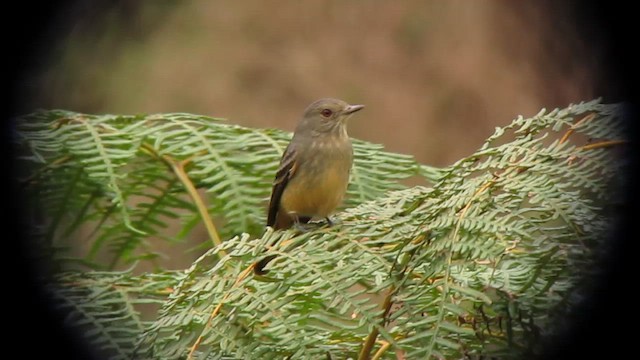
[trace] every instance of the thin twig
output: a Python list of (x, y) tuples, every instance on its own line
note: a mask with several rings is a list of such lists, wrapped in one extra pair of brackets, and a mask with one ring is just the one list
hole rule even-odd
[[(175, 174), (183, 184), (194, 202), (211, 240), (215, 246), (220, 246), (222, 243), (215, 226), (210, 216), (202, 198), (197, 191), (193, 183), (186, 173), (183, 162), (176, 162), (170, 161), (171, 167)], [(224, 250), (220, 249), (220, 254), (225, 255)]]
[[(389, 316), (393, 303), (392, 298), (402, 286), (407, 277), (404, 277), (400, 283), (396, 286), (392, 285), (388, 293), (383, 302), (382, 308), (383, 308), (381, 327), (385, 326)], [(368, 359), (379, 334), (379, 328), (375, 326), (367, 337), (359, 354), (358, 360), (364, 360)], [(426, 236), (422, 233), (412, 239), (411, 244), (417, 245), (425, 240)], [(399, 263), (400, 250), (391, 269), (389, 277), (393, 275), (393, 270)], [(408, 261), (404, 264), (404, 267), (400, 273), (401, 278), (409, 270)], [(415, 250), (410, 252), (412, 258), (415, 253)], [(388, 343), (390, 347), (392, 343)]]
[[(379, 332), (378, 328), (374, 326), (371, 332), (367, 337), (364, 343), (359, 355), (358, 360), (365, 360), (369, 359), (370, 353), (376, 341)], [(396, 288), (392, 286), (389, 290), (385, 298), (383, 303), (383, 307), (384, 311), (382, 316), (383, 322), (383, 326), (389, 313), (393, 303), (392, 298), (395, 292)]]
[(385, 341), (381, 341), (382, 345), (379, 350), (375, 353), (371, 360), (377, 360), (381, 359), (385, 352), (390, 348), (391, 344), (391, 343)]
[(68, 161), (72, 159), (72, 155), (66, 155), (61, 157), (42, 167), (37, 170), (31, 175), (20, 182), (21, 186), (26, 186), (30, 183), (36, 178), (43, 174), (44, 172), (49, 171), (53, 168), (57, 166), (61, 165)]
[(622, 140), (607, 140), (609, 141), (604, 141), (585, 145), (578, 148), (578, 150), (591, 150), (599, 148), (604, 148), (622, 144), (626, 143), (626, 141)]
[(561, 139), (559, 143), (562, 144), (568, 140), (571, 135), (575, 132), (575, 129), (583, 123), (591, 120), (595, 118), (595, 113), (591, 113), (580, 120), (571, 126), (571, 127), (564, 135)]
[[(193, 157), (191, 157), (181, 161), (177, 161), (167, 155), (159, 154), (154, 148), (147, 144), (141, 144), (141, 150), (153, 157), (164, 162), (173, 171), (185, 188), (192, 199), (204, 224), (210, 239), (212, 240), (214, 246), (218, 246), (222, 243), (216, 228), (209, 214), (202, 198), (197, 191), (193, 183), (185, 171), (186, 164), (190, 163)], [(227, 253), (220, 249), (220, 254), (224, 255)]]
[[(453, 250), (451, 246), (447, 255), (447, 264), (444, 276), (443, 277), (443, 286), (441, 290), (441, 300), (438, 311), (438, 318), (436, 323), (440, 323), (443, 319), (444, 315), (444, 303), (449, 290), (449, 280), (453, 256)], [(452, 243), (456, 239), (460, 230), (461, 224), (471, 206), (478, 196), (479, 196), (495, 183), (495, 178), (488, 181), (474, 193), (460, 214), (456, 226), (452, 235)], [(438, 328), (436, 328), (431, 338), (428, 349), (428, 353), (431, 354), (434, 346), (435, 346)]]
[(211, 326), (212, 321), (219, 313), (224, 303), (231, 293), (231, 291), (251, 273), (253, 272), (253, 264), (246, 268), (238, 277), (230, 289), (226, 293), (218, 304), (211, 313), (207, 322), (205, 326), (200, 334), (194, 343), (191, 347), (187, 359), (189, 360), (193, 359), (193, 356), (196, 350), (204, 338), (204, 331)]

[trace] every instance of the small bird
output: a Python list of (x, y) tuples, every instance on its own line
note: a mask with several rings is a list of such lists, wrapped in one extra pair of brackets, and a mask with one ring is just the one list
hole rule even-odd
[[(349, 176), (353, 161), (353, 148), (347, 133), (347, 121), (352, 114), (364, 108), (364, 105), (351, 105), (339, 99), (325, 98), (316, 101), (307, 107), (295, 130), (294, 135), (283, 155), (274, 180), (268, 212), (267, 225), (277, 230), (289, 228), (294, 224), (299, 226), (308, 222), (314, 217), (325, 218), (331, 226), (330, 214), (342, 203), (349, 181)], [(254, 271), (259, 274), (264, 273), (263, 267), (276, 256), (269, 256), (255, 264)]]

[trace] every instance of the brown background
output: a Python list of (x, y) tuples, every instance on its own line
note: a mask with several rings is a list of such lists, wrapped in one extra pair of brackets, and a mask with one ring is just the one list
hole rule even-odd
[[(366, 109), (351, 119), (350, 136), (386, 145), (389, 150), (412, 155), (425, 164), (443, 167), (476, 150), (497, 126), (507, 125), (516, 115), (532, 116), (542, 108), (551, 109), (609, 94), (612, 85), (607, 82), (598, 29), (577, 21), (576, 7), (547, 0), (507, 1), (249, 1), (121, 2), (114, 5), (79, 5), (57, 17), (38, 55), (38, 61), (21, 85), (22, 111), (27, 113), (37, 108), (61, 108), (80, 112), (126, 114), (169, 112), (188, 112), (226, 118), (232, 123), (255, 127), (272, 127), (292, 131), (305, 106), (320, 97), (335, 97), (366, 105)], [(207, 238), (202, 232), (195, 232), (186, 243), (173, 248), (164, 242), (158, 243), (161, 251), (172, 254), (168, 260), (176, 269), (188, 265), (197, 254), (193, 252), (183, 258), (176, 256)]]
[(292, 131), (303, 109), (315, 99), (329, 96), (367, 105), (365, 110), (350, 123), (350, 136), (386, 145), (390, 150), (414, 155), (419, 161), (436, 166), (444, 166), (475, 150), (497, 125), (506, 125), (517, 115), (531, 116), (543, 108), (564, 107), (570, 103), (608, 95), (603, 85), (603, 69), (596, 28), (590, 33), (586, 23), (579, 30), (574, 7), (543, 1), (272, 1), (253, 1), (123, 2), (119, 5), (77, 8), (59, 19), (69, 31), (54, 34), (42, 49), (40, 65), (32, 72), (24, 92), (24, 112), (37, 108), (60, 108), (89, 113), (123, 113), (188, 112), (227, 118), (230, 122), (255, 127), (273, 127)]

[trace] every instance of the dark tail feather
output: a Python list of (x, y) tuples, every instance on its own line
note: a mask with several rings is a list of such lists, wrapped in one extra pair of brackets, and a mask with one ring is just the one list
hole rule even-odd
[(268, 264), (271, 261), (277, 257), (277, 255), (270, 255), (265, 257), (259, 261), (255, 264), (253, 269), (255, 274), (258, 275), (264, 275), (268, 273), (270, 271), (264, 269)]

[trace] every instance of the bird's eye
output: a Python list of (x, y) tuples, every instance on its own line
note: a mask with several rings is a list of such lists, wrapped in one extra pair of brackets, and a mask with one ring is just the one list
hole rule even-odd
[(323, 109), (321, 112), (321, 113), (323, 116), (328, 118), (329, 117), (333, 114), (332, 110), (328, 109)]

